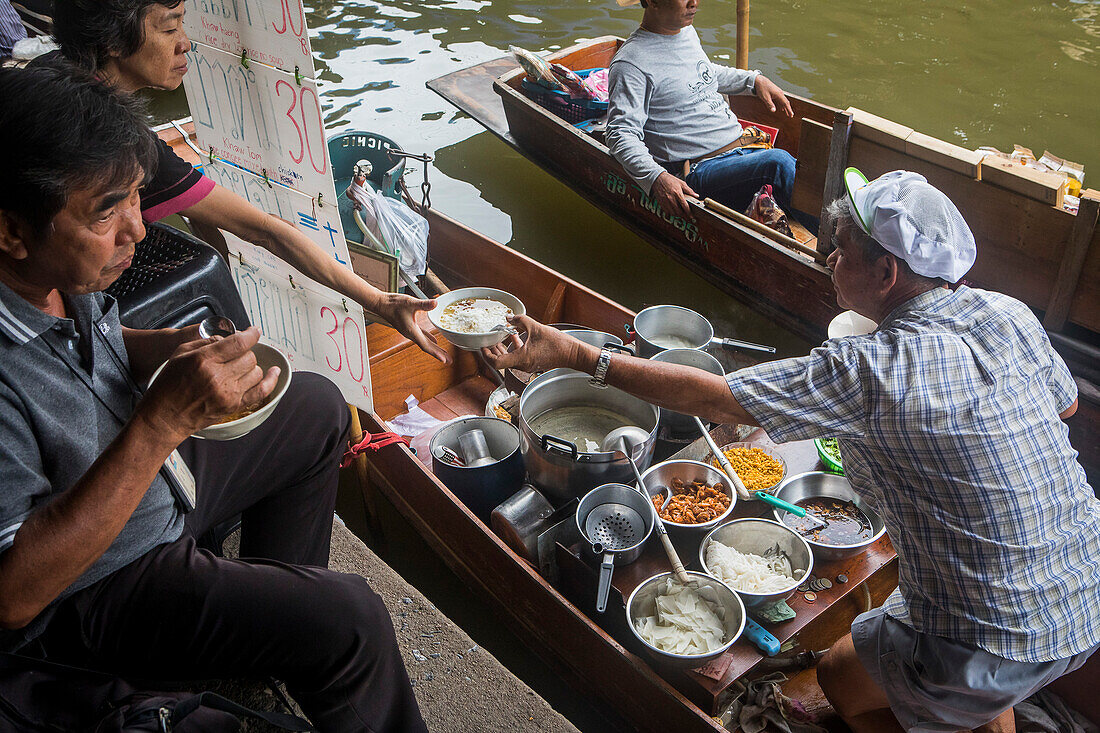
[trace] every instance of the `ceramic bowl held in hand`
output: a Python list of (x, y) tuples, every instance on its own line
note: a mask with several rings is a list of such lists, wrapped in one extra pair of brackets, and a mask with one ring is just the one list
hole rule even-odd
[[(470, 287), (454, 290), (436, 297), (437, 306), (427, 313), (430, 322), (454, 345), (464, 350), (473, 351), (502, 342), (511, 334), (506, 330), (492, 330), (494, 325), (509, 326), (503, 315), (498, 319), (492, 319), (481, 313), (458, 313), (453, 306), (461, 301), (488, 300), (501, 304), (511, 310), (514, 315), (526, 315), (525, 305), (516, 297), (502, 290), (483, 287)], [(476, 330), (459, 330), (464, 326)], [(488, 320), (497, 320), (490, 324)]]
[[(193, 437), (215, 440), (232, 440), (243, 436), (262, 424), (271, 414), (287, 390), (291, 381), (292, 371), (287, 357), (279, 350), (264, 343), (256, 343), (251, 350), (257, 359), (257, 364), (265, 373), (272, 366), (278, 366), (280, 371), (275, 387), (259, 407), (235, 419), (214, 424), (195, 433)], [(150, 385), (158, 378), (165, 365), (161, 364), (150, 379)]]

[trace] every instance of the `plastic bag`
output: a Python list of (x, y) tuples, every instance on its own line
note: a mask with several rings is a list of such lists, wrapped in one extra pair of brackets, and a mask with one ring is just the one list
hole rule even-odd
[(509, 50), (518, 63), (523, 67), (529, 80), (533, 83), (540, 84), (551, 90), (568, 91), (564, 84), (553, 74), (549, 62), (539, 55), (518, 47), (509, 45)]
[(409, 395), (405, 401), (408, 411), (389, 420), (388, 422), (393, 431), (397, 434), (414, 438), (428, 431), (434, 432), (444, 422), (432, 416), (418, 406), (419, 402), (413, 395)]
[(609, 93), (608, 68), (601, 68), (593, 71), (583, 79), (584, 86), (588, 89), (595, 100), (605, 102), (609, 101)]
[(357, 208), (367, 230), (364, 234), (374, 240), (374, 244), (391, 253), (399, 251), (401, 268), (411, 276), (418, 277), (424, 274), (427, 266), (429, 225), (426, 219), (418, 214), (401, 201), (384, 196), (370, 185), (359, 185), (353, 181), (347, 191), (349, 197), (358, 204)]
[(775, 201), (771, 184), (765, 184), (755, 195), (745, 214), (751, 218), (789, 237), (794, 237), (785, 214)]

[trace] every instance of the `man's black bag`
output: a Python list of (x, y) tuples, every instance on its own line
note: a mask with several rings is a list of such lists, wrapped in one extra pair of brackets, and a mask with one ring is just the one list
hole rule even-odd
[(126, 682), (113, 676), (13, 654), (0, 653), (0, 733), (136, 733), (148, 731), (166, 733), (235, 733), (241, 730), (240, 716), (256, 717), (289, 731), (311, 731), (316, 730), (301, 718), (286, 714), (254, 711), (214, 693), (154, 693), (139, 691)]

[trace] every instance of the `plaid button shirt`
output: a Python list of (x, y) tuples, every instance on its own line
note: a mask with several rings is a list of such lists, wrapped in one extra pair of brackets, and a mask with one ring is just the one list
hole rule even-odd
[(881, 513), (900, 560), (899, 590), (885, 603), (887, 613), (917, 630), (971, 644), (1008, 659), (1035, 662), (1067, 658), (1100, 642), (1100, 506), (1068, 440), (1068, 429), (1059, 417), (1077, 398), (1076, 384), (1036, 319), (1023, 303), (1000, 294), (963, 287), (954, 292), (935, 288), (897, 307), (871, 335), (829, 340), (806, 357), (776, 361), (730, 374), (727, 379), (734, 398), (778, 441), (839, 436), (846, 473), (854, 489)]

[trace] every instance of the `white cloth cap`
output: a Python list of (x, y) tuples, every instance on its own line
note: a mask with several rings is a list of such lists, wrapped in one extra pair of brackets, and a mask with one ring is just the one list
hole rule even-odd
[(844, 179), (851, 211), (859, 226), (890, 253), (905, 261), (914, 272), (925, 277), (941, 278), (951, 283), (958, 282), (973, 266), (976, 256), (976, 246), (973, 234), (955, 205), (920, 174), (900, 170), (887, 173), (870, 182), (859, 170), (850, 167), (845, 172)]

